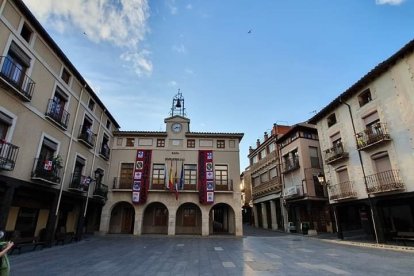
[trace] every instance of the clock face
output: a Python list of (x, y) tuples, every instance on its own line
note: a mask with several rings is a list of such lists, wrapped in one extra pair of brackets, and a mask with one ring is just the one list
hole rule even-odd
[(180, 132), (182, 128), (182, 125), (179, 123), (174, 123), (172, 126), (172, 131), (176, 133)]

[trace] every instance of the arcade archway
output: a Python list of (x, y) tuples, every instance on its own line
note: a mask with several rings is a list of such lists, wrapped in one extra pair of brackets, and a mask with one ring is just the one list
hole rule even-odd
[(185, 234), (198, 235), (202, 235), (202, 216), (200, 208), (196, 204), (192, 203), (183, 203), (178, 209), (176, 215), (176, 235)]
[(108, 233), (127, 234), (133, 234), (135, 217), (135, 212), (134, 208), (130, 203), (124, 202), (119, 202), (114, 205), (112, 209), (111, 214), (109, 229)]
[(167, 208), (163, 203), (155, 202), (148, 205), (145, 209), (143, 218), (143, 222), (142, 233), (145, 234), (168, 234), (168, 215), (169, 213)]
[(235, 215), (234, 211), (230, 205), (223, 203), (218, 203), (212, 207), (209, 214), (210, 228), (210, 234), (235, 234)]

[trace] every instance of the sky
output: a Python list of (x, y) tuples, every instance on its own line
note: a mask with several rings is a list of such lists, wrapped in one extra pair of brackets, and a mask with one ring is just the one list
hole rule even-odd
[(245, 133), (240, 145), (241, 172), (248, 166), (248, 146), (255, 147), (256, 139), (263, 140), (263, 133), (270, 130), (274, 123), (291, 125), (306, 121), (378, 64), (389, 57), (414, 38), (414, 0), (211, 0), (207, 1), (197, 0), (74, 0), (68, 1), (48, 0), (24, 0), (36, 17), (97, 94), (124, 130), (165, 131), (164, 118), (168, 117), (173, 99), (179, 88), (184, 97), (187, 116), (191, 120), (190, 129), (196, 132), (226, 132)]

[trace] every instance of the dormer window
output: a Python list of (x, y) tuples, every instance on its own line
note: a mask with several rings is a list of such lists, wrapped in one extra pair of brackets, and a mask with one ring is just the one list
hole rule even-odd
[(361, 93), (358, 97), (358, 99), (360, 107), (364, 106), (366, 104), (371, 101), (372, 101), (372, 98), (371, 94), (370, 89), (367, 89)]
[(69, 72), (66, 68), (63, 68), (61, 78), (66, 84), (69, 84), (70, 78), (71, 76)]
[(330, 127), (335, 124), (337, 123), (337, 121), (335, 113), (332, 113), (332, 114), (328, 116), (327, 120), (327, 124), (329, 128)]
[(25, 41), (29, 43), (33, 32), (32, 31), (26, 24), (23, 24), (23, 27), (22, 27), (20, 35), (21, 35), (21, 36)]

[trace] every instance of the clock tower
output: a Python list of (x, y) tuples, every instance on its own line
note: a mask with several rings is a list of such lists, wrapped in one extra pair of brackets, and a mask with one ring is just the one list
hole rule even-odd
[(184, 136), (186, 132), (190, 132), (189, 127), (190, 120), (186, 117), (185, 108), (185, 101), (179, 89), (178, 92), (174, 97), (172, 102), (172, 106), (170, 112), (170, 117), (165, 119), (166, 127), (166, 131), (170, 134), (177, 136)]

